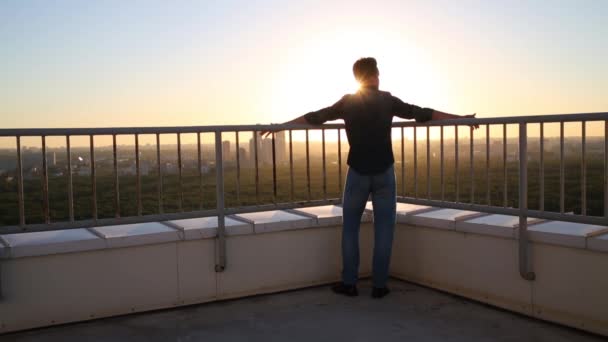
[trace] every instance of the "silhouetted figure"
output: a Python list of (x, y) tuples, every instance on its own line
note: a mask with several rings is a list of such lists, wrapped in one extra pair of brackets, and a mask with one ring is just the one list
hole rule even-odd
[[(474, 117), (475, 114), (462, 116), (440, 112), (430, 108), (425, 108), (405, 103), (388, 92), (379, 90), (379, 72), (375, 58), (368, 57), (357, 60), (353, 66), (354, 76), (361, 86), (355, 94), (348, 94), (329, 107), (303, 115), (286, 123), (321, 125), (327, 121), (343, 119), (350, 148), (347, 161), (349, 166), (343, 196), (343, 219), (342, 252), (343, 261), (342, 282), (331, 287), (334, 292), (350, 296), (358, 296), (356, 284), (358, 278), (359, 262), (359, 240), (360, 222), (370, 193), (372, 198), (374, 221), (373, 286), (372, 294), (373, 298), (381, 298), (388, 294), (389, 290), (386, 286), (393, 240), (396, 211), (396, 186), (391, 134), (391, 129), (393, 116), (422, 122), (436, 120)], [(261, 134), (270, 134), (270, 130)]]

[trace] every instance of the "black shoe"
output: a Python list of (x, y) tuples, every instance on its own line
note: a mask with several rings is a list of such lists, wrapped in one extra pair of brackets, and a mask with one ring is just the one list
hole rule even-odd
[(385, 296), (390, 293), (390, 290), (386, 287), (381, 288), (373, 287), (372, 292), (372, 297), (375, 298), (381, 298)]
[(358, 292), (356, 286), (354, 285), (346, 285), (343, 283), (339, 283), (331, 287), (333, 292), (347, 296), (352, 297), (358, 296)]

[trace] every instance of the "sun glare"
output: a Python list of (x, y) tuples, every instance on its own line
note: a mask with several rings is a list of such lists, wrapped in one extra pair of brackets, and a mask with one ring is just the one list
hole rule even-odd
[(407, 102), (428, 106), (434, 106), (438, 99), (443, 99), (443, 85), (430, 59), (424, 51), (404, 42), (396, 47), (393, 42), (402, 40), (391, 32), (373, 32), (342, 29), (332, 32), (322, 32), (314, 39), (310, 39), (305, 43), (287, 47), (285, 53), (274, 77), (272, 102), (267, 107), (271, 108), (272, 122), (281, 122), (297, 114), (319, 109), (333, 104), (345, 94), (356, 92), (360, 86), (352, 74), (352, 65), (356, 59), (369, 56), (377, 58), (380, 71), (380, 89), (389, 91)]

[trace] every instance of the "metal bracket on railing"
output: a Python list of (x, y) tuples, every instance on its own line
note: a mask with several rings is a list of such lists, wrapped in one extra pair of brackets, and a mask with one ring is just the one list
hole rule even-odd
[(528, 208), (527, 203), (527, 199), (528, 195), (527, 190), (527, 159), (528, 155), (527, 150), (527, 123), (520, 123), (519, 126), (519, 224), (518, 228), (519, 232), (518, 236), (519, 256), (519, 271), (522, 278), (530, 281), (535, 280), (535, 273), (530, 268), (529, 247), (527, 229), (527, 212)]
[(215, 131), (215, 152), (216, 174), (216, 196), (218, 220), (218, 253), (217, 257), (218, 257), (215, 267), (215, 272), (223, 272), (226, 267), (226, 252), (225, 229), (225, 215), (224, 190), (223, 167), (222, 142), (221, 131)]

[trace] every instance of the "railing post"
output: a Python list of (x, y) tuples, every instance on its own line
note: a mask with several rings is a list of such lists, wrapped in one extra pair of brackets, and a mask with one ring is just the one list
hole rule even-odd
[(215, 267), (215, 272), (224, 272), (226, 265), (226, 250), (225, 233), (224, 194), (223, 163), (221, 131), (215, 131), (215, 151), (216, 173), (216, 200), (218, 220), (218, 242), (219, 246), (218, 251), (218, 260)]
[(527, 175), (527, 123), (520, 123), (519, 126), (519, 224), (518, 228), (519, 234), (518, 242), (519, 248), (519, 271), (522, 278), (531, 281), (535, 279), (535, 273), (530, 270), (529, 248), (527, 230)]

